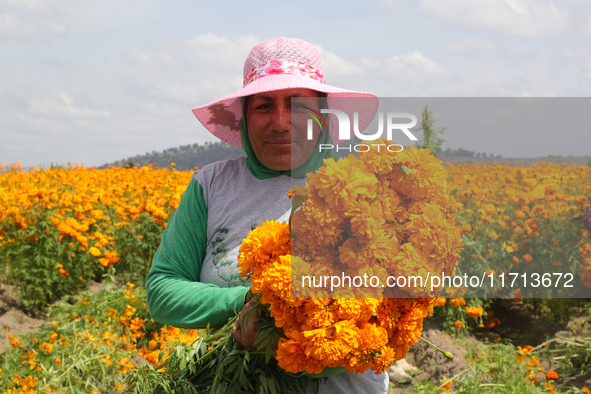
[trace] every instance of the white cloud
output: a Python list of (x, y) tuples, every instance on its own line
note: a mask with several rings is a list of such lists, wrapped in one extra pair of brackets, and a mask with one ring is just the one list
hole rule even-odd
[(188, 101), (193, 102), (197, 102), (200, 97), (199, 91), (198, 87), (173, 83), (172, 83), (170, 84), (162, 85), (158, 85), (155, 90), (154, 94), (162, 99), (165, 99), (177, 102), (181, 102), (184, 103)]
[(345, 60), (335, 53), (330, 51), (325, 51), (320, 45), (315, 45), (321, 57), (325, 75), (338, 77), (343, 76), (357, 76), (364, 73), (363, 67), (356, 63)]
[(103, 110), (96, 110), (75, 105), (73, 100), (68, 94), (58, 91), (49, 97), (44, 98), (40, 100), (28, 100), (28, 112), (32, 114), (49, 116), (54, 117), (81, 118), (105, 118), (110, 116), (110, 112)]
[(480, 40), (472, 38), (467, 38), (462, 41), (449, 44), (448, 47), (451, 51), (458, 52), (464, 52), (487, 51), (494, 51), (498, 48), (495, 44), (490, 41), (486, 40)]
[(14, 13), (5, 13), (0, 15), (0, 40), (24, 40), (35, 39), (50, 36), (56, 36), (64, 34), (67, 30), (65, 25), (51, 21), (33, 14), (29, 15), (17, 15)]
[(211, 33), (206, 34), (197, 36), (187, 41), (185, 50), (194, 63), (207, 67), (231, 67), (242, 71), (242, 67), (247, 56), (250, 51), (260, 40), (253, 34), (239, 37), (234, 40)]
[(587, 80), (591, 80), (591, 49), (587, 48), (565, 50), (565, 59), (573, 59), (579, 67), (581, 67), (581, 77)]
[(437, 77), (444, 77), (450, 75), (444, 66), (424, 56), (420, 51), (415, 50), (402, 55), (396, 55), (390, 56), (382, 60), (369, 59), (364, 58), (361, 63), (368, 68), (375, 69), (380, 75), (396, 79), (410, 80), (419, 81), (426, 78)]
[(3, 2), (5, 6), (15, 8), (24, 9), (28, 11), (36, 12), (40, 12), (47, 11), (47, 4), (41, 0), (4, 0)]
[(131, 60), (136, 62), (143, 66), (149, 67), (168, 66), (176, 66), (179, 64), (177, 60), (168, 51), (164, 50), (153, 50), (143, 51), (139, 49), (135, 48), (129, 52), (128, 56)]
[(559, 8), (551, 3), (544, 3), (538, 0), (507, 0), (503, 1), (495, 0), (421, 0), (422, 9), (452, 23), (457, 23), (474, 28), (490, 30), (507, 35), (533, 38), (551, 36), (564, 32), (572, 26), (571, 18), (568, 12)]

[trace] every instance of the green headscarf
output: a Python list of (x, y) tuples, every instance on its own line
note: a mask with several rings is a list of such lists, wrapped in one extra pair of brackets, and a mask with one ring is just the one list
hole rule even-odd
[(314, 172), (323, 165), (323, 160), (327, 158), (333, 158), (332, 150), (325, 150), (320, 152), (318, 148), (319, 144), (334, 144), (329, 132), (323, 127), (316, 146), (310, 158), (301, 166), (296, 169), (285, 171), (274, 170), (270, 169), (260, 162), (253, 150), (248, 134), (245, 116), (246, 110), (244, 97), (242, 103), (243, 114), (241, 122), (241, 136), (242, 148), (245, 152), (247, 157), (247, 164), (250, 171), (257, 179), (267, 179), (282, 175), (286, 175), (298, 178), (304, 178), (308, 172)]

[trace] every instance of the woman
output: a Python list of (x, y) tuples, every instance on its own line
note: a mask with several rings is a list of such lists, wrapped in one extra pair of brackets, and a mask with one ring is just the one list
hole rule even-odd
[[(365, 112), (369, 120), (375, 113), (377, 99), (374, 95), (337, 88), (325, 84), (320, 56), (313, 46), (300, 39), (276, 38), (259, 44), (252, 49), (244, 65), (244, 88), (219, 100), (194, 109), (194, 114), (213, 135), (233, 145), (242, 147), (247, 156), (211, 164), (195, 173), (176, 211), (169, 222), (147, 279), (148, 306), (153, 319), (178, 327), (195, 328), (223, 326), (237, 311), (247, 310), (253, 306), (248, 293), (248, 281), (240, 278), (237, 257), (241, 242), (253, 228), (266, 220), (287, 220), (292, 204), (285, 194), (294, 183), (303, 184), (305, 172), (317, 170), (330, 152), (316, 149), (319, 144), (334, 142), (328, 132), (315, 127), (312, 140), (307, 138), (305, 124), (291, 124), (291, 98), (304, 97), (308, 108), (318, 112), (323, 100), (317, 97), (327, 97), (329, 107), (332, 97), (369, 98), (375, 105)], [(329, 378), (321, 387), (321, 393), (386, 393), (388, 386), (387, 374), (376, 375), (369, 371), (361, 376), (345, 372)], [(242, 330), (237, 326), (233, 334), (245, 347), (253, 347), (255, 334), (251, 323)]]

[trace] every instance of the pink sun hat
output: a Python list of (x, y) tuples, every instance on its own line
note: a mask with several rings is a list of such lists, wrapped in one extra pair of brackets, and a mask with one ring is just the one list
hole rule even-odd
[[(327, 107), (344, 111), (352, 120), (354, 111), (359, 113), (359, 126), (362, 131), (369, 124), (375, 115), (379, 106), (379, 100), (375, 94), (350, 90), (326, 85), (320, 55), (315, 47), (304, 40), (280, 37), (261, 42), (253, 48), (245, 61), (243, 75), (243, 88), (231, 94), (192, 110), (199, 121), (216, 137), (234, 146), (241, 147), (240, 128), (242, 115), (241, 98), (259, 93), (294, 88), (306, 88), (327, 94)], [(337, 127), (331, 127), (330, 133), (335, 143), (340, 143)], [(335, 116), (331, 114), (329, 118), (336, 120)]]

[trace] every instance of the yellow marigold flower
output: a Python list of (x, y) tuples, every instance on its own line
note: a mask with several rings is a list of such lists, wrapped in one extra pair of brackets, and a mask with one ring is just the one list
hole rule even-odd
[(107, 367), (112, 365), (111, 355), (105, 355), (101, 357), (101, 359), (105, 364)]
[(116, 318), (118, 314), (117, 310), (113, 309), (114, 308), (109, 308), (107, 312), (108, 316), (113, 319), (115, 319)]
[(101, 255), (101, 251), (97, 248), (93, 246), (89, 248), (88, 253), (95, 257), (97, 257)]
[(511, 241), (504, 241), (502, 244), (502, 246), (508, 254), (509, 253), (513, 253), (517, 251), (518, 250), (517, 245), (515, 242)]

